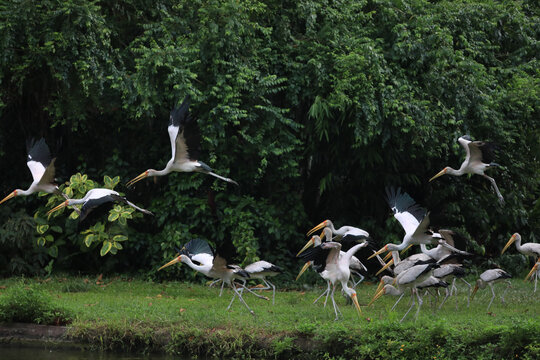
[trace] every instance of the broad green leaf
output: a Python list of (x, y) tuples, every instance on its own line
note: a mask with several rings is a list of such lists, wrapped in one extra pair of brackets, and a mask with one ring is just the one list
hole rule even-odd
[(37, 245), (40, 246), (45, 246), (46, 242), (46, 239), (43, 237), (39, 237), (37, 240)]
[(48, 253), (51, 257), (56, 258), (58, 255), (58, 248), (57, 246), (53, 246), (48, 249)]
[(124, 241), (128, 240), (128, 237), (124, 235), (116, 235), (113, 237), (113, 241), (118, 242)]
[(58, 233), (62, 233), (63, 231), (61, 227), (59, 226), (54, 225), (56, 226), (51, 226), (51, 230)]
[(104, 241), (103, 244), (102, 249), (101, 247), (100, 254), (101, 256), (105, 256), (111, 249), (112, 247), (112, 243), (109, 241)]
[(116, 249), (120, 250), (124, 248), (123, 247), (122, 244), (118, 242), (114, 242), (113, 245)]
[(85, 237), (84, 242), (87, 247), (90, 247), (95, 237), (95, 235), (94, 234), (90, 234)]
[(38, 225), (37, 227), (37, 231), (39, 234), (43, 234), (49, 229), (49, 225)]

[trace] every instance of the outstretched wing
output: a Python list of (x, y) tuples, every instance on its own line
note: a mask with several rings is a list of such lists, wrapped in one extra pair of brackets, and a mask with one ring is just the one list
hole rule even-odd
[(181, 254), (187, 255), (190, 258), (195, 255), (200, 254), (208, 254), (214, 256), (213, 252), (209, 244), (204, 240), (197, 238), (191, 240), (187, 243), (184, 246), (181, 250)]
[(495, 156), (495, 152), (496, 146), (492, 143), (481, 141), (473, 141), (468, 144), (470, 151), (471, 155), (470, 162), (473, 163), (477, 162), (489, 164), (494, 161)]
[(46, 168), (40, 180), (40, 183), (54, 183), (55, 179), (55, 162), (56, 158), (53, 158), (49, 164)]
[(327, 261), (327, 257), (329, 256), (331, 249), (324, 249), (319, 245), (314, 247), (307, 250), (298, 256), (305, 262), (311, 261), (315, 270), (318, 272), (322, 272), (325, 269)]
[(413, 234), (417, 229), (420, 223), (425, 218), (426, 210), (422, 208), (405, 192), (401, 192), (401, 188), (387, 187), (386, 189), (387, 201), (396, 218), (404, 229), (407, 234)]
[(51, 162), (51, 154), (49, 148), (45, 142), (44, 138), (42, 138), (36, 142), (33, 140), (27, 140), (27, 148), (28, 152), (27, 161), (27, 165), (32, 175), (34, 182), (40, 181), (48, 166)]
[(199, 131), (195, 120), (191, 115), (189, 111), (190, 97), (186, 96), (181, 106), (172, 110), (170, 116), (168, 130), (171, 143), (172, 157), (175, 162), (184, 162), (190, 160), (196, 160), (198, 156), (198, 149), (200, 141)]
[(111, 193), (110, 195), (108, 195), (97, 198), (90, 199), (84, 203), (80, 211), (81, 211), (79, 218), (79, 222), (83, 222), (89, 214), (91, 212), (98, 207), (104, 204), (108, 203), (112, 203), (115, 199)]

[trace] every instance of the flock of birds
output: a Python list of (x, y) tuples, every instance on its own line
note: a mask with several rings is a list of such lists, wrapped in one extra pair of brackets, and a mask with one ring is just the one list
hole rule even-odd
[[(366, 259), (376, 257), (382, 266), (376, 275), (389, 270), (393, 276), (383, 275), (376, 292), (368, 306), (383, 295), (400, 295), (392, 310), (406, 293), (411, 293), (411, 305), (401, 320), (402, 322), (418, 300), (417, 317), (423, 302), (420, 290), (426, 289), (426, 294), (433, 288), (445, 288), (445, 297), (439, 306), (443, 306), (448, 297), (457, 292), (456, 279), (463, 281), (469, 288), (468, 305), (479, 288), (491, 287), (492, 295), (488, 311), (495, 297), (493, 283), (509, 279), (510, 275), (502, 269), (489, 269), (481, 274), (474, 288), (464, 279), (465, 271), (459, 260), (472, 255), (455, 247), (453, 231), (441, 229), (436, 232), (430, 230), (429, 212), (418, 205), (409, 195), (398, 188), (387, 188), (386, 199), (394, 215), (405, 231), (401, 244), (388, 244), (377, 251), (371, 249), (372, 255)], [(325, 220), (309, 231), (310, 240), (296, 255), (305, 263), (297, 279), (311, 266), (327, 283), (327, 288), (314, 302), (326, 295), (324, 306), (330, 296), (337, 321), (341, 314), (334, 297), (337, 285), (341, 284), (342, 291), (351, 299), (358, 313), (362, 311), (357, 298), (355, 288), (364, 278), (367, 269), (355, 255), (361, 248), (372, 248), (373, 244), (368, 232), (357, 227), (345, 226), (336, 229), (330, 220)], [(184, 245), (173, 260), (162, 266), (159, 270), (177, 263), (183, 263), (209, 277), (222, 282), (220, 297), (225, 283), (234, 291), (228, 310), (236, 297), (254, 315), (243, 297), (244, 290), (260, 298), (269, 299), (256, 293), (245, 284), (248, 279), (260, 279), (261, 283), (256, 290), (272, 290), (272, 301), (275, 302), (275, 286), (267, 278), (280, 274), (283, 269), (266, 261), (258, 261), (243, 268), (229, 263), (215, 252), (205, 240), (193, 239)], [(33, 182), (27, 190), (16, 189), (0, 201), (0, 205), (15, 196), (25, 196), (38, 192), (54, 193), (64, 197), (65, 201), (50, 210), (47, 215), (66, 207), (72, 207), (79, 215), (79, 223), (83, 222), (91, 211), (104, 204), (116, 202), (124, 204), (149, 215), (153, 213), (134, 204), (114, 190), (102, 188), (90, 189), (82, 199), (69, 199), (55, 184), (55, 161), (44, 139), (27, 143), (28, 151), (27, 165), (33, 177)], [(196, 122), (189, 112), (190, 99), (186, 97), (180, 107), (171, 110), (168, 127), (172, 156), (163, 170), (148, 169), (127, 183), (128, 188), (146, 177), (161, 176), (174, 172), (199, 172), (207, 174), (232, 184), (238, 185), (235, 181), (217, 174), (206, 164), (198, 159), (199, 134)], [(457, 140), (466, 151), (466, 158), (458, 170), (446, 167), (430, 179), (431, 181), (445, 174), (457, 176), (465, 174), (478, 174), (489, 180), (501, 203), (505, 203), (494, 179), (486, 175), (484, 171), (500, 165), (493, 162), (493, 145), (487, 142), (474, 141), (468, 136), (462, 136)], [(535, 256), (537, 261), (525, 279), (534, 276), (535, 280), (534, 292), (540, 272), (540, 244), (534, 243), (521, 244), (521, 236), (516, 233), (508, 241), (501, 254), (514, 242), (518, 251), (527, 256)], [(401, 260), (399, 252), (414, 245), (420, 245), (421, 252)], [(381, 259), (380, 254), (389, 252), (386, 259)], [(427, 244), (436, 246), (429, 250)], [(321, 229), (320, 235), (313, 235)], [(355, 282), (352, 275), (359, 278)]]

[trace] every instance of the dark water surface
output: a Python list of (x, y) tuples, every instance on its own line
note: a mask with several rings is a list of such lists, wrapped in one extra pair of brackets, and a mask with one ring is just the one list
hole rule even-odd
[(186, 359), (164, 355), (139, 355), (116, 353), (93, 351), (86, 351), (71, 349), (52, 348), (40, 347), (28, 347), (16, 345), (8, 345), (0, 344), (0, 360), (151, 360), (155, 360)]

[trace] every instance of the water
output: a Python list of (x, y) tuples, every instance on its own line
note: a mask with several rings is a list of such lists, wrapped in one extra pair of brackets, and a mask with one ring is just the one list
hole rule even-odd
[(0, 360), (24, 360), (28, 359), (43, 360), (169, 360), (174, 358), (172, 356), (162, 355), (139, 355), (90, 351), (85, 351), (72, 349), (37, 347), (32, 347), (0, 344)]

